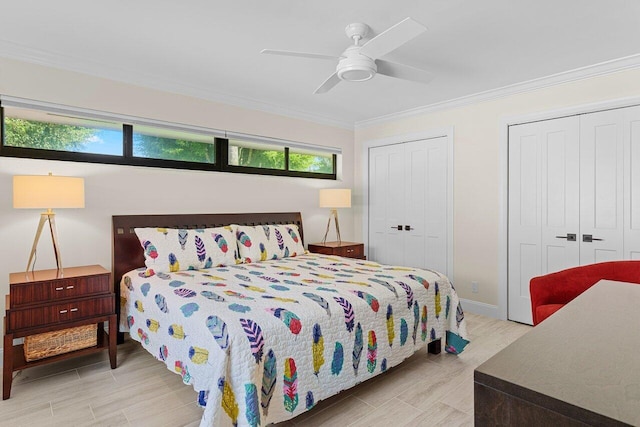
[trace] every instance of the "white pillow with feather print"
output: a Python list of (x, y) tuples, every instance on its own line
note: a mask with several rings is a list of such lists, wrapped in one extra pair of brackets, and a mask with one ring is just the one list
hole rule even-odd
[(238, 250), (240, 259), (243, 263), (247, 263), (286, 258), (287, 257), (294, 257), (305, 253), (305, 251), (298, 227), (294, 224), (279, 225), (238, 226), (236, 231)]
[(186, 270), (196, 270), (235, 264), (237, 259), (236, 230), (234, 225), (223, 227), (196, 229), (152, 228), (135, 228), (135, 232), (144, 251), (146, 269), (149, 276), (160, 271), (166, 273)]

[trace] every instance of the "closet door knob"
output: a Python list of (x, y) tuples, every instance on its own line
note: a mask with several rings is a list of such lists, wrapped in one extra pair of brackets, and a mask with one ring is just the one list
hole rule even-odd
[(566, 236), (555, 236), (556, 238), (563, 239), (567, 239), (567, 241), (576, 241), (576, 234), (569, 233), (568, 232)]

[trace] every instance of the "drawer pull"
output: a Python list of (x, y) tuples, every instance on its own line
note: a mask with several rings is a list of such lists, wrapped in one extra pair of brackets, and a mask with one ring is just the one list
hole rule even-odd
[(68, 310), (61, 310), (60, 309), (59, 314), (64, 314), (68, 312)]
[(71, 286), (67, 286), (66, 289), (73, 289), (74, 287), (74, 285), (69, 285)]
[(57, 291), (61, 291), (65, 288), (61, 287), (56, 287), (55, 290)]
[(78, 308), (73, 308), (69, 311), (73, 312), (77, 312), (78, 310)]
[(354, 252), (354, 249), (347, 249), (348, 254), (349, 253)]

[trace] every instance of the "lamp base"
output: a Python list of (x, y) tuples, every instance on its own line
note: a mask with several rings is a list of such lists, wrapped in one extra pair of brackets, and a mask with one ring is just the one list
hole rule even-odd
[(336, 231), (337, 233), (338, 242), (341, 243), (341, 238), (339, 226), (338, 216), (337, 209), (331, 209), (331, 211), (327, 224), (326, 232), (322, 241), (323, 244), (326, 243), (327, 238), (329, 231), (332, 217), (334, 219)]
[(57, 267), (59, 275), (62, 276), (63, 272), (61, 258), (59, 250), (55, 221), (55, 214), (51, 209), (46, 212), (41, 213), (41, 216), (31, 251), (26, 269), (27, 274), (28, 273), (33, 260), (35, 268), (35, 256), (37, 247), (45, 222), (48, 222), (49, 224)]

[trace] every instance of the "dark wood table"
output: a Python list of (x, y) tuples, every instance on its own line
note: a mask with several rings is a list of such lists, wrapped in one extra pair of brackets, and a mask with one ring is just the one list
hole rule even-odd
[(526, 426), (623, 425), (640, 425), (640, 285), (602, 280), (536, 327), (476, 369), (474, 373), (475, 426), (496, 425)]

